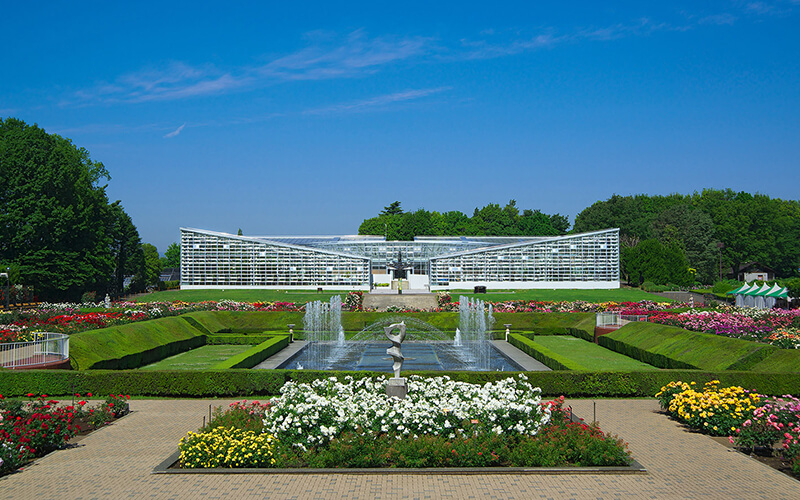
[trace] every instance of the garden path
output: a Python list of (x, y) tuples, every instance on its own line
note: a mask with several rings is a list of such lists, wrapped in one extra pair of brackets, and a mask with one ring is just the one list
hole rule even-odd
[[(5, 499), (186, 498), (332, 499), (449, 498), (455, 499), (484, 498), (506, 499), (571, 498), (743, 499), (747, 498), (800, 499), (800, 482), (719, 444), (705, 436), (689, 432), (659, 412), (656, 400), (597, 400), (597, 418), (604, 430), (621, 435), (628, 441), (634, 456), (650, 472), (636, 475), (533, 475), (511, 474), (495, 475), (309, 474), (295, 475), (153, 475), (151, 470), (175, 450), (180, 437), (200, 426), (210, 404), (226, 404), (231, 401), (179, 400), (135, 400), (131, 402), (132, 413), (119, 421), (88, 436), (76, 448), (58, 451), (35, 462), (20, 473), (0, 478), (0, 498)], [(592, 419), (592, 400), (573, 400), (567, 402), (578, 415)]]

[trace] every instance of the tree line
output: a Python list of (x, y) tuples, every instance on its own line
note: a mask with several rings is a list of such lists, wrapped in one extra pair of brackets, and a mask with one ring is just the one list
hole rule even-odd
[[(623, 278), (632, 283), (651, 281), (657, 284), (713, 283), (729, 269), (738, 270), (741, 265), (753, 261), (773, 268), (780, 277), (787, 278), (800, 275), (800, 203), (747, 192), (708, 189), (691, 194), (614, 196), (595, 203), (578, 214), (572, 228), (566, 216), (527, 209), (520, 211), (513, 199), (504, 206), (492, 203), (475, 209), (471, 217), (459, 211), (438, 212), (421, 209), (406, 213), (398, 200), (385, 207), (376, 217), (366, 219), (359, 225), (359, 235), (383, 235), (389, 240), (412, 240), (416, 236), (553, 236), (619, 227), (621, 239), (621, 267)], [(154, 245), (142, 243), (136, 226), (119, 201), (110, 202), (103, 182), (111, 177), (103, 164), (92, 160), (87, 150), (62, 137), (14, 118), (0, 121), (0, 272), (8, 272), (11, 282), (32, 285), (41, 300), (76, 300), (87, 290), (116, 297), (125, 292), (137, 292), (157, 283), (163, 267), (180, 267), (180, 245), (172, 243), (161, 258)], [(126, 278), (132, 278), (126, 290)]]
[(481, 208), (476, 208), (471, 217), (459, 211), (450, 211), (446, 212), (428, 211), (422, 208), (411, 212), (404, 212), (398, 200), (387, 206), (375, 217), (364, 220), (359, 226), (358, 235), (383, 235), (389, 240), (410, 241), (416, 236), (552, 236), (565, 235), (570, 225), (567, 217), (559, 214), (549, 215), (537, 210), (524, 209), (521, 213), (516, 205), (516, 201), (512, 199), (502, 208), (497, 204), (491, 203)]
[(126, 277), (133, 277), (128, 291), (141, 290), (158, 278), (152, 258), (159, 260), (158, 253), (152, 245), (142, 244), (137, 228), (119, 201), (110, 202), (103, 182), (111, 178), (102, 162), (93, 161), (85, 148), (75, 146), (70, 140), (14, 118), (0, 120), (0, 257), (0, 268), (9, 274), (10, 282), (34, 287), (34, 292), (40, 300), (77, 300), (87, 291), (94, 291), (100, 299), (107, 293), (113, 297), (123, 294)]
[(657, 284), (673, 283), (685, 286), (695, 282), (710, 284), (727, 275), (730, 269), (735, 274), (742, 265), (753, 262), (772, 268), (780, 278), (797, 277), (800, 264), (800, 202), (771, 198), (767, 195), (725, 190), (706, 189), (689, 195), (651, 196), (647, 195), (625, 196), (614, 195), (607, 200), (594, 203), (576, 216), (573, 231), (582, 232), (614, 227), (620, 227), (622, 274), (631, 283), (650, 281)]

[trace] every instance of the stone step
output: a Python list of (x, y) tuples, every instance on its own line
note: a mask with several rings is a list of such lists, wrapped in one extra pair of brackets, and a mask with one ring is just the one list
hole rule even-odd
[(378, 293), (370, 293), (364, 296), (363, 305), (365, 309), (381, 311), (386, 311), (389, 306), (395, 306), (403, 308), (411, 308), (425, 310), (434, 310), (438, 308), (438, 302), (435, 294), (431, 293), (396, 294)]

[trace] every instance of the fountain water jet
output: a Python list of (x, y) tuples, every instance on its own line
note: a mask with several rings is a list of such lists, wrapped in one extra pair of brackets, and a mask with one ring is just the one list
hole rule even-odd
[(324, 368), (329, 363), (332, 353), (329, 345), (334, 341), (342, 348), (344, 348), (344, 332), (341, 322), (342, 299), (339, 295), (331, 297), (328, 303), (319, 301), (309, 302), (306, 306), (306, 310), (303, 322), (305, 339), (308, 343), (307, 366), (316, 369)]
[(488, 303), (488, 316), (486, 312), (487, 308), (482, 300), (478, 299), (473, 300), (468, 297), (460, 296), (459, 301), (459, 326), (458, 330), (461, 334), (461, 340), (468, 354), (470, 363), (478, 370), (490, 370), (491, 348), (491, 329), (494, 322), (492, 305)]
[(392, 367), (391, 358), (387, 357), (385, 330), (389, 325), (404, 322), (409, 336), (403, 344), (403, 352), (409, 370), (471, 370), (482, 371), (495, 370), (514, 371), (522, 370), (493, 348), (490, 341), (490, 331), (493, 320), (491, 307), (478, 300), (471, 302), (466, 298), (461, 299), (460, 323), (454, 337), (430, 324), (414, 317), (397, 315), (383, 317), (346, 338), (341, 322), (341, 299), (334, 296), (329, 303), (313, 302), (306, 305), (305, 338), (308, 344), (302, 351), (283, 364), (281, 368), (329, 370), (361, 370), (390, 371)]

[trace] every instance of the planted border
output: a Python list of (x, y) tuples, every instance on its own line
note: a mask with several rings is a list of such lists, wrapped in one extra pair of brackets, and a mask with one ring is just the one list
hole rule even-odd
[[(288, 381), (308, 382), (333, 376), (342, 377), (349, 375), (355, 378), (386, 375), (382, 373), (361, 371), (347, 372), (303, 370), (260, 370), (231, 369), (227, 370), (177, 371), (111, 370), (75, 371), (41, 370), (24, 371), (0, 370), (0, 384), (4, 396), (22, 396), (30, 392), (54, 395), (69, 395), (75, 392), (112, 393), (125, 393), (135, 396), (183, 397), (242, 397), (276, 395), (283, 384)], [(593, 372), (560, 370), (544, 372), (526, 372), (531, 384), (542, 388), (543, 395), (575, 397), (597, 396), (602, 397), (651, 397), (672, 380), (694, 380), (700, 383), (715, 379), (726, 385), (739, 385), (767, 395), (800, 394), (800, 373), (774, 373), (731, 371), (673, 370), (655, 370), (636, 372)], [(414, 373), (428, 377), (446, 375), (455, 380), (477, 383), (483, 383), (509, 377), (509, 372), (441, 372), (419, 371)]]

